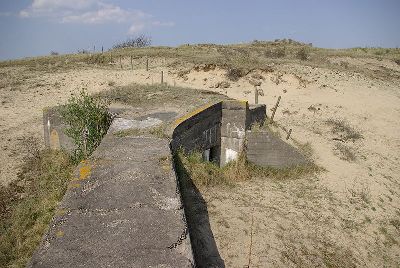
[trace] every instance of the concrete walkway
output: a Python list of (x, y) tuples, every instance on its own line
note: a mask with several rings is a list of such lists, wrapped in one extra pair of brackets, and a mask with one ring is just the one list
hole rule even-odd
[(180, 198), (176, 177), (172, 167), (172, 162), (168, 140), (149, 136), (116, 137), (110, 130), (89, 160), (78, 167), (76, 178), (69, 184), (69, 189), (63, 199), (57, 215), (53, 220), (41, 246), (35, 253), (28, 267), (168, 267), (193, 267), (193, 256), (183, 208)]

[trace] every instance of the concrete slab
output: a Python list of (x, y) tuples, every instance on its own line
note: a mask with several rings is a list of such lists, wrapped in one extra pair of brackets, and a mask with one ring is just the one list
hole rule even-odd
[(34, 254), (28, 267), (193, 267), (193, 256), (183, 208), (172, 163), (168, 140), (151, 137), (117, 137), (110, 132), (105, 137), (90, 159), (78, 166), (75, 179), (70, 183), (69, 188), (61, 203), (57, 216), (53, 219), (50, 228), (38, 250)]

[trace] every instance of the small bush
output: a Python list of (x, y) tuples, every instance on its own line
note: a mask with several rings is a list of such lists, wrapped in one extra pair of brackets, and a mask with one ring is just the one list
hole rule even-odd
[(301, 60), (305, 60), (304, 61), (309, 59), (309, 51), (307, 49), (303, 47), (304, 48), (302, 48), (296, 53), (296, 57)]
[(226, 74), (226, 76), (227, 78), (232, 81), (238, 81), (242, 76), (243, 78), (244, 74), (243, 70), (238, 69), (234, 68), (229, 68)]
[(90, 155), (100, 143), (102, 138), (106, 134), (111, 122), (112, 118), (108, 110), (108, 103), (103, 100), (89, 96), (83, 89), (78, 97), (72, 96), (65, 107), (62, 108), (61, 114), (65, 123), (69, 125), (66, 131), (67, 136), (71, 137), (74, 141), (76, 148), (73, 157), (74, 160), (78, 162)]
[(59, 53), (55, 51), (51, 51), (50, 55), (57, 56), (55, 55), (59, 55)]
[(400, 65), (400, 59), (395, 59), (394, 62), (399, 65)]
[(125, 41), (118, 43), (113, 46), (114, 49), (127, 48), (140, 48), (147, 47), (151, 45), (151, 38), (144, 35), (140, 35), (134, 38), (129, 38)]

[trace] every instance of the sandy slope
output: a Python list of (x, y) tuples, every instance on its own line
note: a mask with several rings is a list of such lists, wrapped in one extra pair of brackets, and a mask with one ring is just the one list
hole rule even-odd
[[(325, 168), (326, 172), (306, 178), (295, 178), (289, 181), (276, 181), (264, 178), (242, 183), (233, 189), (221, 187), (201, 189), (208, 204), (211, 224), (220, 252), (228, 267), (243, 267), (250, 263), (250, 267), (310, 267), (314, 266), (357, 267), (398, 267), (400, 258), (400, 138), (400, 81), (371, 78), (363, 75), (320, 68), (306, 67), (294, 63), (282, 66), (275, 66), (275, 72), (254, 71), (226, 88), (214, 87), (219, 82), (226, 81), (225, 71), (217, 68), (213, 70), (191, 70), (183, 75), (176, 69), (159, 66), (147, 72), (143, 69), (133, 70), (121, 70), (117, 67), (103, 68), (89, 68), (51, 73), (39, 72), (29, 72), (22, 67), (2, 68), (1, 72), (0, 107), (0, 182), (5, 183), (15, 180), (24, 150), (20, 145), (24, 137), (34, 136), (42, 140), (42, 108), (66, 102), (69, 96), (84, 87), (90, 92), (96, 92), (133, 82), (150, 84), (159, 82), (161, 69), (165, 74), (165, 81), (169, 84), (217, 91), (238, 99), (254, 100), (254, 88), (248, 80), (260, 81), (264, 95), (259, 97), (259, 102), (267, 104), (269, 114), (278, 96), (283, 96), (275, 118), (282, 127), (293, 129), (292, 137), (302, 143), (309, 143), (313, 151), (312, 157), (317, 164)], [(363, 137), (355, 140), (340, 141), (340, 134), (332, 132), (332, 126), (327, 123), (328, 119), (343, 119), (357, 132)], [(399, 66), (391, 62), (365, 59), (339, 58), (332, 61), (342, 61), (374, 70), (385, 67), (399, 73)], [(340, 148), (346, 147), (352, 158), (348, 159)]]

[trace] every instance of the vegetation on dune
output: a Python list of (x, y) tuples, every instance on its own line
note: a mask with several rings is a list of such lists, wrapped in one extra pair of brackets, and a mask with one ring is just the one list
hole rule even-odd
[(28, 158), (24, 163), (18, 180), (11, 183), (9, 186), (0, 188), (0, 267), (24, 267), (36, 248), (39, 244), (52, 218), (59, 203), (65, 192), (73, 170), (73, 165), (68, 155), (60, 151), (37, 151)]
[(24, 267), (41, 240), (54, 214), (56, 209), (66, 190), (75, 164), (81, 160), (88, 157), (98, 145), (106, 133), (111, 122), (111, 116), (108, 111), (107, 103), (103, 100), (90, 96), (83, 90), (80, 95), (71, 97), (68, 103), (61, 108), (61, 113), (69, 127), (65, 133), (75, 140), (76, 150), (72, 156), (62, 151), (41, 150), (32, 141), (24, 143), (29, 155), (25, 160), (18, 180), (13, 182), (8, 186), (0, 189), (0, 267)]
[(122, 42), (116, 43), (118, 44), (113, 45), (113, 49), (128, 48), (140, 48), (147, 47), (151, 45), (151, 38), (143, 34), (133, 38), (129, 38), (126, 40)]
[(102, 68), (121, 68), (120, 60), (125, 61), (125, 68), (131, 68), (130, 59), (139, 60), (141, 68), (145, 66), (146, 58), (153, 59), (160, 58), (172, 60), (169, 64), (186, 68), (186, 65), (213, 65), (225, 69), (232, 74), (227, 77), (233, 81), (242, 75), (256, 69), (272, 71), (275, 64), (299, 63), (303, 65), (314, 67), (325, 67), (336, 70), (360, 72), (373, 77), (400, 77), (400, 75), (391, 73), (385, 69), (372, 71), (362, 67), (349, 64), (344, 60), (337, 62), (331, 60), (337, 58), (371, 58), (381, 60), (386, 59), (398, 64), (400, 57), (400, 48), (358, 47), (346, 49), (328, 49), (314, 47), (310, 44), (306, 44), (289, 39), (270, 41), (255, 41), (245, 44), (219, 45), (211, 44), (184, 45), (177, 47), (150, 47), (151, 40), (144, 35), (115, 44), (113, 49), (105, 52), (91, 53), (83, 53), (64, 55), (56, 55), (0, 62), (0, 67), (13, 66), (21, 66), (33, 70), (41, 70), (52, 72), (79, 67), (82, 68), (95, 65)]

